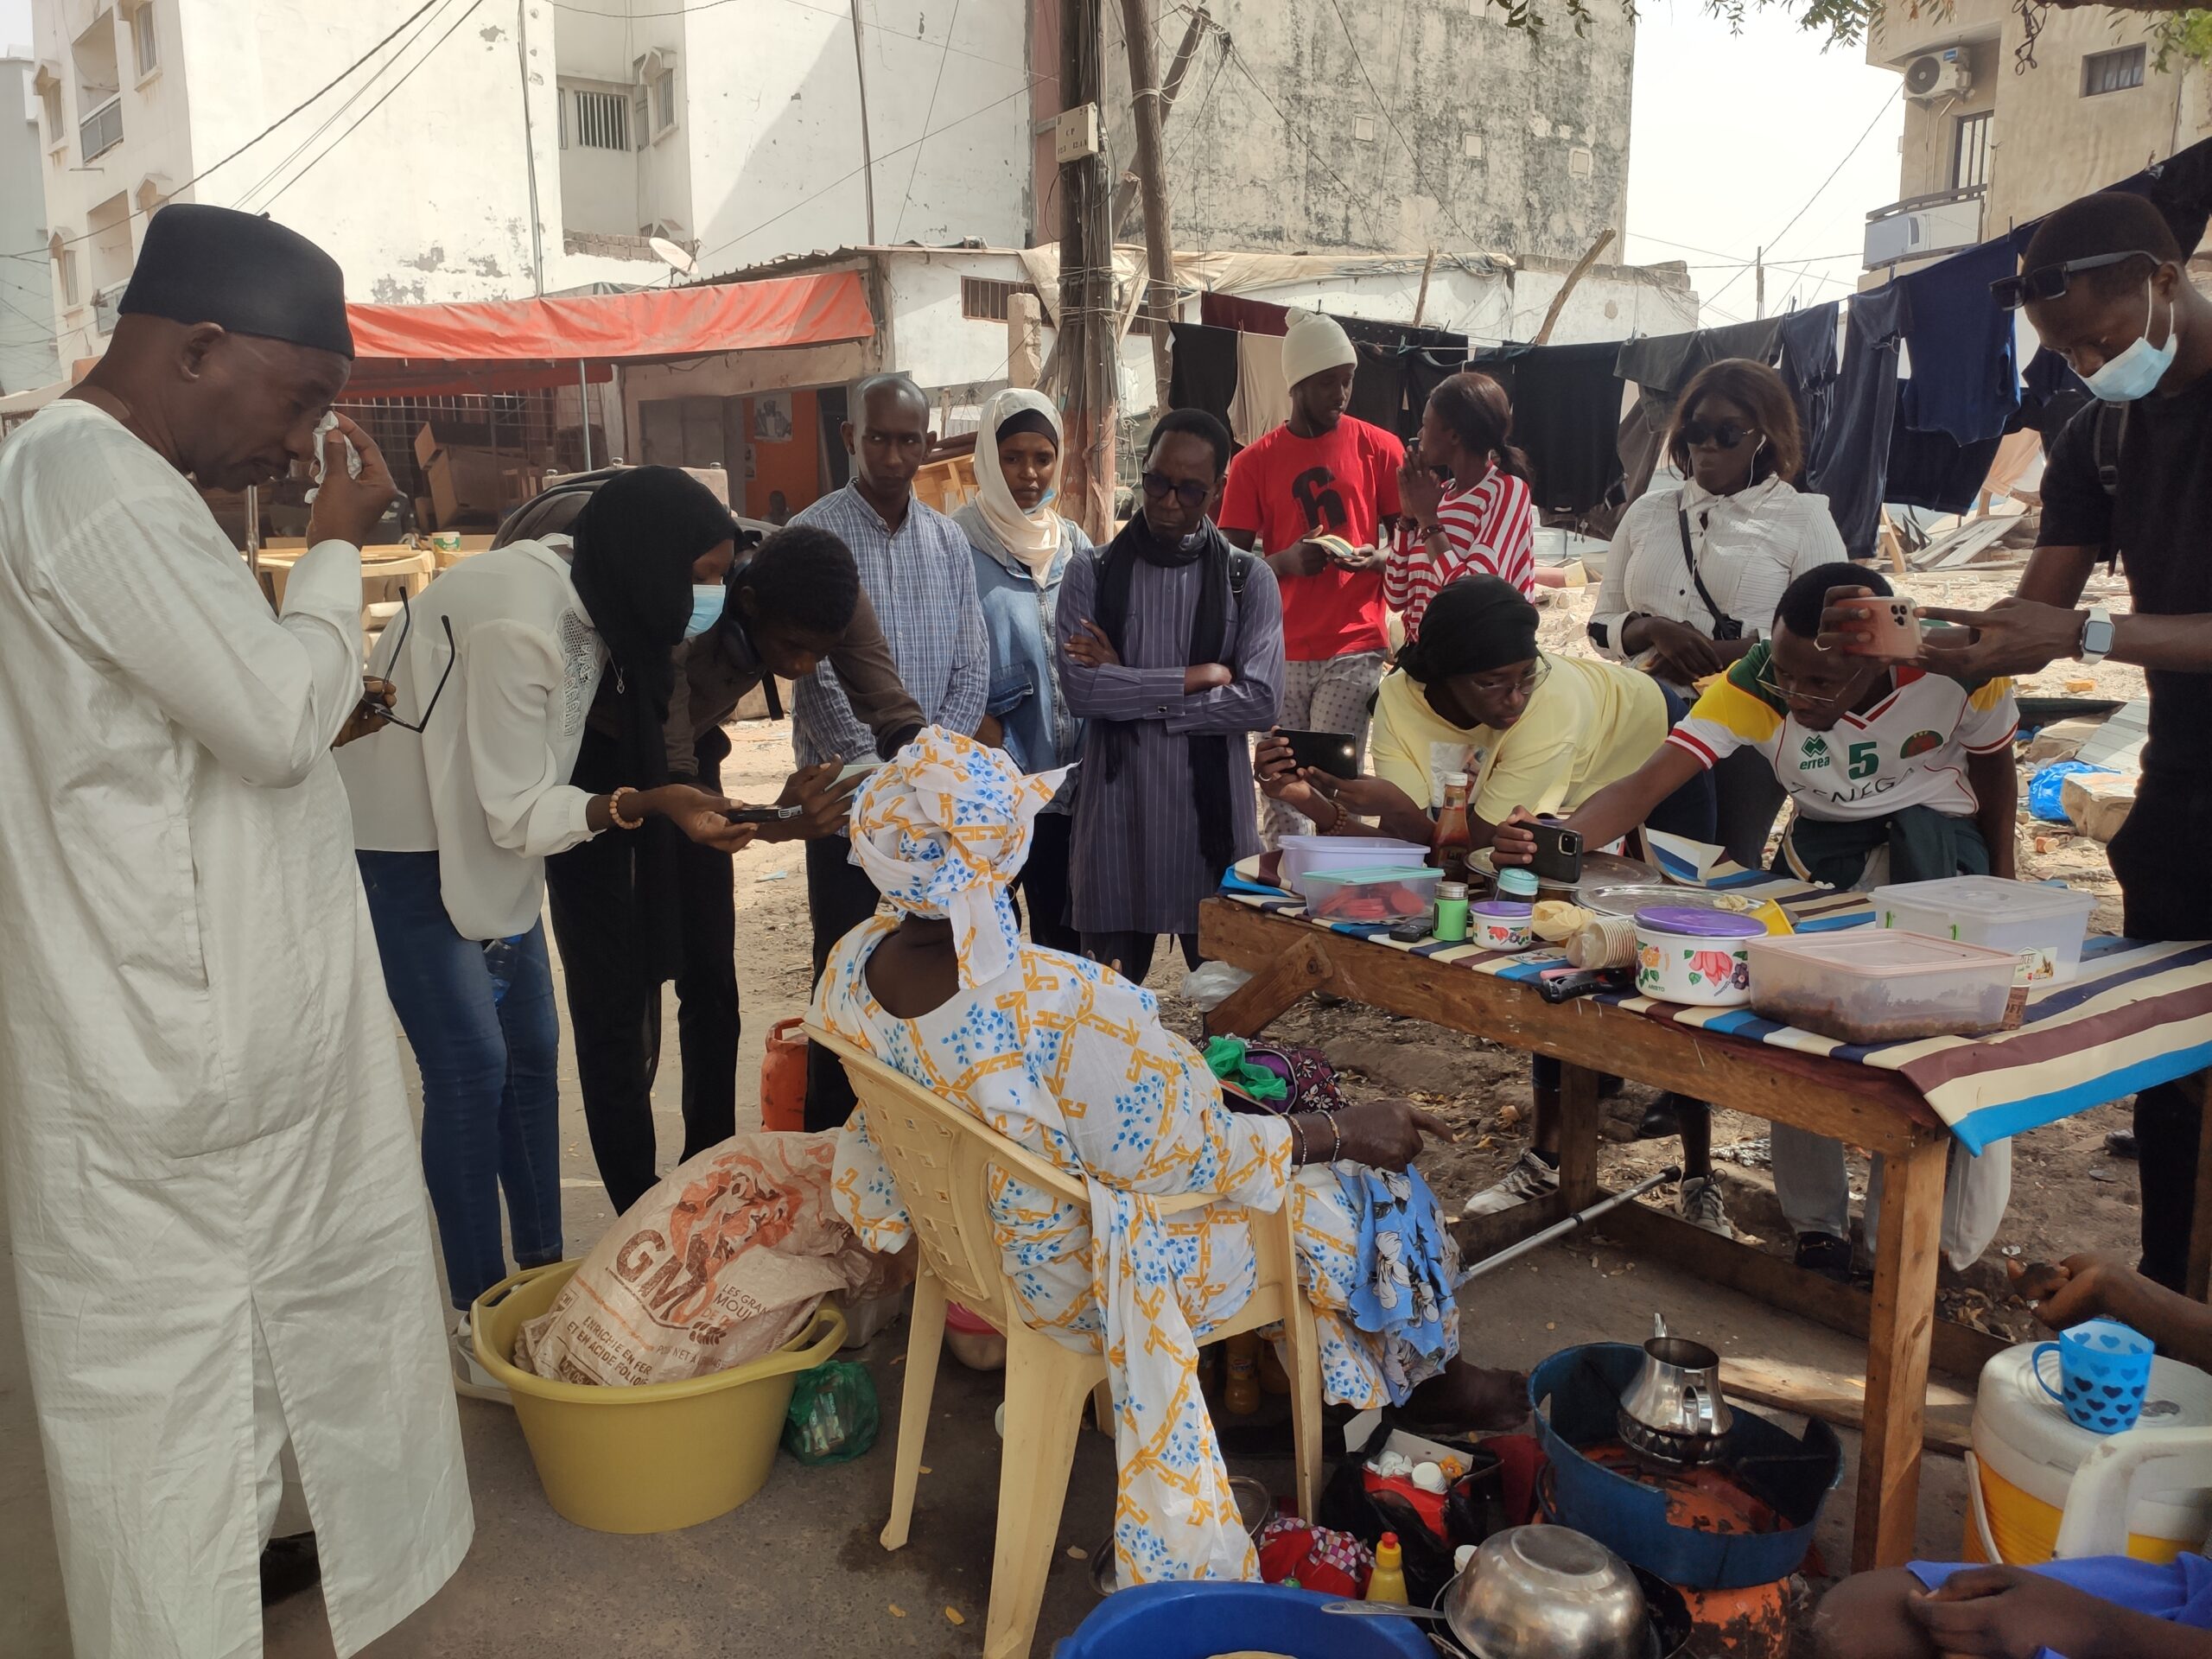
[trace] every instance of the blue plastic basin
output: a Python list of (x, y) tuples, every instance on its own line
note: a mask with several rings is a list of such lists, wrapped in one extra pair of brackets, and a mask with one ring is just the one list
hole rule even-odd
[(1435, 1650), (1414, 1621), (1350, 1618), (1321, 1611), (1337, 1597), (1261, 1584), (1199, 1582), (1137, 1586), (1110, 1595), (1055, 1652), (1056, 1659), (1207, 1659), (1222, 1653), (1249, 1649), (1292, 1655), (1294, 1659), (1434, 1659)]

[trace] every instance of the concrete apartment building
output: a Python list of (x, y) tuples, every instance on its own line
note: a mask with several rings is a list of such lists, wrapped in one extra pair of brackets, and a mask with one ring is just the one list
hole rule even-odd
[(2112, 9), (2050, 10), (2033, 42), (2033, 66), (2025, 67), (2024, 19), (2012, 0), (1955, 0), (1949, 7), (1889, 8), (1866, 45), (1867, 61), (1901, 74), (1907, 109), (1900, 150), (1899, 200), (1869, 214), (1865, 264), (1877, 280), (1894, 265), (1974, 245), (2176, 152), (2212, 132), (2212, 79), (2196, 64), (2159, 70), (2145, 16)]

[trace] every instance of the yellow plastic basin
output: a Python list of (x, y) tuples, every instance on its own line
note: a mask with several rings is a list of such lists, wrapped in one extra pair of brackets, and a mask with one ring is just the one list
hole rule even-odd
[(713, 1519), (744, 1503), (763, 1486), (772, 1466), (797, 1376), (835, 1355), (847, 1328), (842, 1311), (825, 1303), (800, 1336), (772, 1354), (734, 1370), (687, 1381), (632, 1387), (584, 1385), (549, 1380), (515, 1367), (511, 1359), (521, 1325), (545, 1313), (580, 1264), (573, 1260), (514, 1274), (486, 1292), (471, 1307), (473, 1341), (478, 1359), (508, 1390), (546, 1496), (556, 1512), (580, 1526), (610, 1533), (642, 1534), (680, 1529)]

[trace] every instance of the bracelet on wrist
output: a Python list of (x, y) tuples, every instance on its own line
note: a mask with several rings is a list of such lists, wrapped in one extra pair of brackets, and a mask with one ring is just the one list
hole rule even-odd
[(1302, 1126), (1299, 1122), (1297, 1115), (1287, 1115), (1285, 1120), (1290, 1130), (1294, 1141), (1294, 1166), (1303, 1166), (1308, 1160), (1308, 1151)]
[(619, 786), (608, 797), (609, 817), (614, 827), (626, 830), (635, 830), (643, 827), (645, 816), (641, 810), (634, 817), (626, 817), (623, 810), (623, 798), (626, 796), (636, 798), (639, 792), (632, 786)]

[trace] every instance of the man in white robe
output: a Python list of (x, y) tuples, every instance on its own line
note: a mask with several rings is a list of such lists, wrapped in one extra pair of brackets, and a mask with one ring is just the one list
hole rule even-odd
[(315, 1532), (333, 1640), (342, 1659), (392, 1626), (441, 1586), (466, 1553), (473, 1527), (421, 1176), (389, 1006), (354, 859), (347, 798), (328, 751), (362, 697), (359, 550), (394, 489), (383, 460), (358, 426), (340, 423), (365, 463), (350, 480), (340, 441), (277, 616), (194, 488), (263, 485), (313, 453), (315, 426), (351, 372), (340, 272), (326, 254), (266, 219), (175, 204), (153, 218), (106, 356), (85, 382), (0, 445), (0, 1139), (26, 1341), (76, 1651), (84, 1659), (224, 1659), (262, 1652), (258, 1560), (275, 1520), (280, 1451), (289, 1440)]

